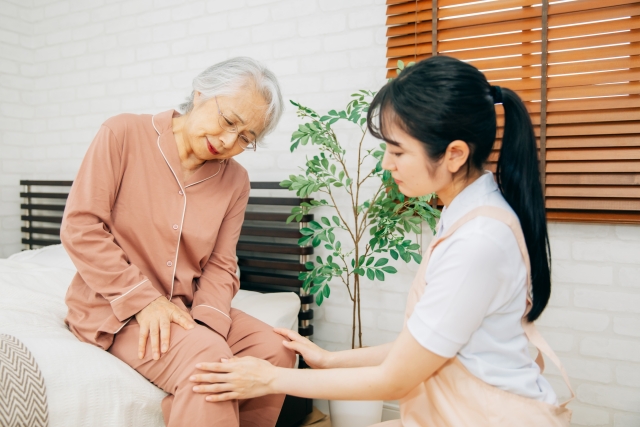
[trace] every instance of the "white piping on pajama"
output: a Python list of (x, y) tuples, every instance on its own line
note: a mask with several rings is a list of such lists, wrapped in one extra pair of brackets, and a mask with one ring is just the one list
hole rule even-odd
[(217, 311), (223, 315), (231, 320), (230, 316), (226, 314), (220, 310), (214, 307), (207, 305), (201, 304), (203, 305), (197, 305), (199, 306), (192, 307), (192, 310), (196, 308), (201, 306), (213, 309), (213, 310)]
[(169, 299), (170, 300), (172, 299), (174, 287), (175, 275), (176, 270), (177, 266), (179, 246), (181, 238), (183, 223), (186, 210), (187, 198), (186, 192), (177, 176), (175, 172), (168, 161), (161, 148), (159, 142), (160, 137), (160, 133), (156, 127), (154, 121), (154, 116), (152, 116), (152, 125), (158, 134), (157, 145), (162, 155), (173, 174), (182, 192), (182, 196), (184, 197), (184, 203), (182, 216), (180, 226), (177, 246), (176, 249), (174, 261), (174, 266), (171, 283), (171, 291)]
[(109, 302), (112, 303), (125, 296), (131, 292), (139, 286), (143, 284), (145, 282), (149, 280), (147, 279), (144, 280), (135, 286), (134, 287), (123, 294), (114, 299)]

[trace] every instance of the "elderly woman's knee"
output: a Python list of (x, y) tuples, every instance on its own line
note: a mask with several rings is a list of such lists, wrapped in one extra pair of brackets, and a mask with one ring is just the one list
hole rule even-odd
[(273, 331), (271, 336), (270, 334), (270, 343), (272, 347), (271, 356), (267, 360), (274, 365), (287, 368), (292, 368), (295, 364), (296, 360), (296, 356), (295, 352), (286, 348), (282, 343), (285, 338), (278, 334)]

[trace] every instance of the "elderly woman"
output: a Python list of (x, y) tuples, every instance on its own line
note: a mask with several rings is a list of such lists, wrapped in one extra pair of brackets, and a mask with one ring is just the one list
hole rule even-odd
[(282, 338), (267, 325), (230, 306), (238, 287), (235, 250), (249, 196), (250, 186), (247, 171), (232, 158), (245, 151), (254, 156), (257, 141), (275, 128), (284, 108), (276, 77), (260, 63), (248, 58), (235, 58), (210, 67), (194, 79), (192, 96), (182, 107), (184, 115), (171, 110), (154, 115), (122, 114), (109, 119), (101, 126), (83, 161), (69, 196), (61, 230), (61, 241), (78, 269), (67, 293), (68, 314), (66, 320), (71, 331), (82, 341), (96, 345), (116, 356), (169, 394), (161, 403), (166, 426), (275, 426), (284, 396), (267, 396), (249, 400), (211, 403), (193, 391), (189, 380), (198, 362), (249, 355), (267, 360), (278, 366), (292, 367), (296, 356), (282, 345)]

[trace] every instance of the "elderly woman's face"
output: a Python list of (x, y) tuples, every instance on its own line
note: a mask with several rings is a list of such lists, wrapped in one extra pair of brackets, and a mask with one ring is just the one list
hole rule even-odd
[[(242, 137), (252, 142), (263, 132), (268, 105), (261, 95), (253, 90), (245, 89), (232, 96), (219, 96), (205, 100), (199, 92), (194, 93), (194, 106), (185, 123), (185, 135), (195, 155), (202, 160), (218, 160), (230, 158), (244, 151), (243, 147), (239, 140)], [(235, 133), (226, 129), (234, 128), (238, 129)], [(225, 127), (221, 126), (222, 121)]]

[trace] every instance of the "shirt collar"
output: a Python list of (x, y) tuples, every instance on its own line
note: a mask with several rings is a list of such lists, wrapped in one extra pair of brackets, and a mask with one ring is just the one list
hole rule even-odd
[(176, 141), (173, 132), (172, 119), (180, 114), (174, 110), (169, 110), (152, 116), (152, 123), (159, 136), (158, 141), (158, 148), (161, 152), (167, 164), (180, 186), (186, 188), (208, 180), (216, 176), (223, 174), (227, 162), (221, 163), (217, 160), (207, 161), (192, 175), (185, 182), (183, 178), (181, 164)]
[(446, 230), (450, 226), (467, 213), (476, 207), (482, 205), (484, 200), (488, 194), (499, 190), (497, 184), (491, 171), (485, 171), (485, 173), (478, 178), (457, 195), (448, 206), (444, 206), (439, 223), (438, 235), (442, 235)]

